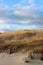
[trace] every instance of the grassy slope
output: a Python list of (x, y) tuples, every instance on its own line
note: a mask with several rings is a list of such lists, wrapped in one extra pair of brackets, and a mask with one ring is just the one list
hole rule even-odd
[(18, 30), (20, 31), (16, 31), (4, 33), (0, 34), (0, 50), (8, 50), (9, 49), (13, 52), (21, 51), (22, 50), (26, 51), (33, 48), (37, 47), (41, 47), (42, 49), (43, 45), (43, 30), (35, 30), (37, 31), (31, 30)]

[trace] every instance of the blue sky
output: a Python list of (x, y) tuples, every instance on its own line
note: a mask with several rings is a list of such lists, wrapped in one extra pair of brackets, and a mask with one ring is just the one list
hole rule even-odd
[(33, 30), (34, 28), (34, 30), (39, 29), (43, 29), (43, 0), (0, 0), (0, 32), (6, 32), (16, 30), (17, 30), (21, 29), (19, 30), (24, 29), (29, 29)]

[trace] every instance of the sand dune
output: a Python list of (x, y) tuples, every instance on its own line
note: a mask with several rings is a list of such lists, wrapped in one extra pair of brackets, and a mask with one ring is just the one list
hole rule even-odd
[[(43, 30), (35, 30), (37, 31), (31, 30), (32, 31), (28, 30), (22, 30), (20, 31), (11, 32), (0, 34), (0, 65), (43, 65), (43, 61), (39, 60), (35, 59), (37, 60), (30, 60), (29, 59), (30, 63), (26, 63), (23, 59), (25, 56), (26, 54), (27, 56), (27, 52), (32, 49), (33, 49), (35, 53), (38, 47), (38, 49), (37, 54), (38, 52), (39, 54), (42, 48), (42, 52), (41, 55), (43, 52)], [(35, 48), (35, 49), (34, 50), (34, 48)], [(3, 53), (2, 54), (2, 52), (3, 52)], [(6, 53), (5, 54), (5, 52), (6, 52)], [(20, 53), (21, 52), (23, 53)], [(7, 55), (7, 53), (8, 53), (8, 54)], [(42, 54), (42, 56), (43, 56), (43, 55)]]

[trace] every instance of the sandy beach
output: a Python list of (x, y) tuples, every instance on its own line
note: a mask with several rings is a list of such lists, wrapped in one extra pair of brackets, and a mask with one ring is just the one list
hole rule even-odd
[(21, 53), (10, 54), (12, 55), (5, 53), (0, 53), (0, 65), (43, 65), (43, 61), (37, 60), (31, 60), (30, 63), (27, 63), (22, 60), (22, 57), (26, 55)]

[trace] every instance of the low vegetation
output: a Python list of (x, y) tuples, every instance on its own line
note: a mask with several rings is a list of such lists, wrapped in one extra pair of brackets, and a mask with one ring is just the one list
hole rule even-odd
[(41, 47), (43, 51), (43, 30), (19, 30), (17, 31), (9, 32), (0, 34), (0, 52), (4, 52), (5, 51), (9, 53), (10, 52), (11, 53), (20, 52), (24, 52), (37, 47), (37, 48), (40, 47)]

